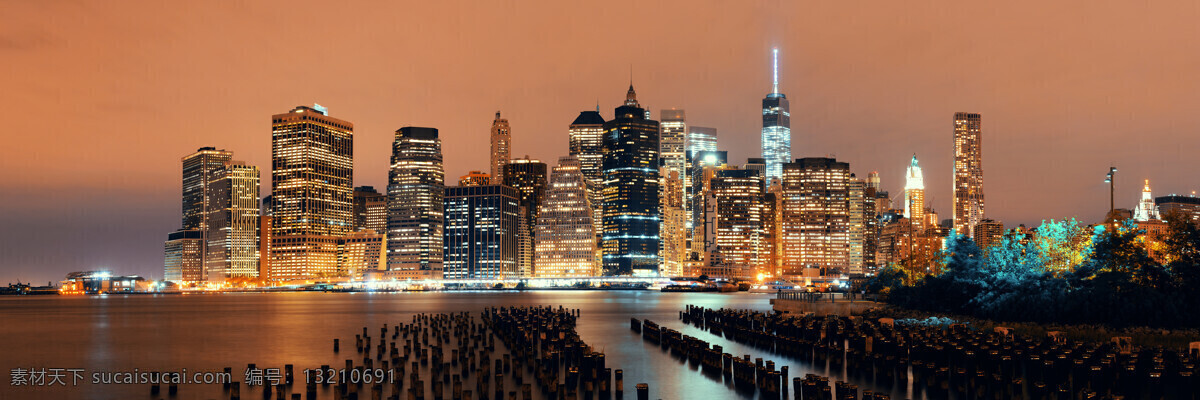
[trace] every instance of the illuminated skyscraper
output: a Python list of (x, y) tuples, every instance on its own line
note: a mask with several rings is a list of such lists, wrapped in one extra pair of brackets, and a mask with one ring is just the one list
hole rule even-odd
[(437, 128), (404, 127), (396, 131), (393, 145), (389, 175), (388, 198), (387, 266), (389, 276), (401, 279), (441, 279), (443, 270), (444, 176), (442, 152)]
[(504, 182), (504, 166), (511, 157), (511, 136), (510, 127), (507, 119), (502, 119), (499, 111), (497, 111), (491, 129), (490, 137), (491, 139), (491, 176), (494, 177), (496, 182)]
[(615, 110), (615, 119), (605, 123), (603, 168), (604, 172), (603, 257), (605, 275), (658, 275), (660, 237), (658, 152), (659, 146), (659, 122), (646, 119), (646, 113), (637, 102), (634, 90), (631, 84), (624, 104)]
[(1152, 195), (1148, 179), (1147, 179), (1144, 186), (1141, 199), (1135, 207), (1133, 214), (1136, 221), (1142, 222), (1152, 220), (1157, 220), (1161, 219), (1158, 208)]
[(273, 281), (305, 281), (337, 276), (337, 239), (350, 231), (352, 226), (353, 138), (353, 124), (327, 115), (325, 108), (315, 105), (313, 107), (299, 106), (286, 113), (274, 115), (272, 119), (272, 192), (274, 209), (272, 220), (270, 274)]
[(458, 186), (478, 186), (491, 184), (490, 175), (481, 171), (471, 171), (467, 175), (460, 176)]
[[(209, 208), (212, 189), (211, 183), (218, 171), (224, 168), (226, 163), (232, 159), (234, 153), (224, 150), (219, 150), (213, 147), (201, 147), (194, 153), (182, 158), (182, 229), (199, 231), (202, 239), (206, 239), (208, 234), (207, 220), (212, 212)], [(205, 255), (203, 248), (199, 259), (202, 266)]]
[(954, 203), (953, 226), (956, 233), (972, 236), (976, 225), (984, 218), (984, 206), (982, 156), (981, 114), (957, 112), (954, 117), (954, 140), (955, 148), (954, 171)]
[(164, 280), (176, 282), (195, 282), (204, 280), (203, 265), (203, 254), (206, 248), (201, 232), (196, 229), (182, 229), (168, 235), (168, 239), (164, 244), (165, 261), (164, 266)]
[(766, 232), (764, 230), (764, 192), (761, 175), (755, 170), (738, 169), (732, 167), (715, 170), (710, 180), (712, 202), (713, 220), (714, 253), (718, 255), (710, 265), (710, 276), (718, 275), (728, 278), (749, 278), (766, 265), (767, 256), (763, 252)]
[(694, 126), (688, 126), (688, 134), (686, 140), (686, 148), (688, 153), (693, 154), (703, 151), (717, 151), (717, 128)]
[(504, 184), (518, 190), (520, 199), (522, 219), (519, 234), (519, 276), (526, 277), (531, 276), (535, 268), (533, 252), (533, 227), (537, 224), (538, 212), (544, 193), (547, 182), (547, 165), (539, 160), (533, 160), (527, 156), (522, 159), (514, 159), (504, 166)]
[(906, 172), (906, 182), (904, 190), (905, 199), (904, 210), (904, 217), (909, 219), (914, 225), (918, 225), (918, 231), (923, 231), (925, 222), (925, 190), (922, 170), (918, 163), (915, 153)]
[(702, 151), (697, 153), (693, 153), (690, 161), (691, 167), (690, 185), (688, 189), (688, 198), (686, 204), (689, 208), (687, 215), (689, 219), (688, 232), (689, 247), (692, 259), (701, 260), (707, 260), (710, 252), (715, 249), (715, 233), (711, 225), (714, 219), (706, 213), (712, 208), (711, 179), (716, 170), (727, 167), (727, 151)]
[(379, 193), (371, 186), (361, 186), (355, 188), (353, 194), (354, 210), (354, 214), (353, 218), (354, 222), (353, 231), (368, 230), (383, 234), (387, 232), (387, 195)]
[(781, 222), (781, 252), (783, 274), (791, 276), (816, 276), (820, 269), (836, 268), (845, 270), (849, 263), (849, 164), (830, 158), (803, 158), (783, 165), (782, 191), (783, 195)]
[(763, 119), (762, 138), (762, 157), (765, 161), (767, 174), (766, 179), (768, 183), (773, 179), (779, 179), (782, 175), (782, 165), (791, 161), (791, 141), (789, 101), (784, 94), (779, 91), (778, 70), (778, 49), (773, 49), (774, 67), (772, 92), (765, 97), (762, 102), (762, 115)]
[[(686, 173), (685, 140), (688, 133), (684, 110), (671, 109), (660, 111), (660, 131), (659, 150), (662, 166), (666, 168), (666, 172), (659, 175), (664, 178), (675, 172), (680, 176)], [(681, 184), (678, 189), (683, 189)]]
[(444, 262), (446, 279), (491, 279), (519, 277), (518, 262), (518, 226), (520, 222), (520, 194), (516, 189), (503, 185), (485, 185), (487, 186), (445, 187), (445, 207)]
[(876, 190), (867, 181), (857, 178), (851, 173), (848, 190), (849, 228), (849, 274), (862, 274), (874, 271), (878, 223), (875, 204), (876, 196)]
[(598, 111), (582, 111), (578, 117), (572, 122), (569, 128), (569, 154), (579, 160), (582, 172), (586, 179), (596, 182), (603, 182), (604, 124), (604, 120)]
[(668, 170), (664, 165), (660, 173), (664, 174), (662, 192), (660, 199), (660, 210), (662, 214), (662, 220), (660, 228), (662, 263), (660, 267), (660, 274), (664, 276), (681, 276), (683, 272), (683, 263), (687, 257), (687, 245), (686, 214), (683, 207), (684, 190), (679, 172)]
[(595, 227), (587, 193), (586, 180), (582, 174), (579, 161), (573, 157), (562, 157), (554, 168), (540, 206), (534, 237), (535, 277), (546, 278), (586, 277), (599, 275), (596, 259), (597, 243), (595, 239)]
[(223, 282), (229, 278), (255, 278), (259, 276), (259, 190), (260, 180), (258, 168), (239, 161), (229, 161), (223, 168), (215, 172), (210, 181), (211, 188), (208, 208), (210, 212), (207, 224), (208, 233), (206, 238), (205, 267), (207, 280), (211, 282)]

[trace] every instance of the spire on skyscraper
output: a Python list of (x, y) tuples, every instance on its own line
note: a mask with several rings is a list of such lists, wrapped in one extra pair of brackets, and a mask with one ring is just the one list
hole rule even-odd
[(778, 48), (773, 48), (773, 84), (772, 93), (779, 93), (779, 85), (778, 62), (778, 55), (779, 53)]
[(639, 106), (639, 105), (636, 99), (636, 94), (632, 82), (631, 82), (629, 87), (624, 105), (629, 106)]

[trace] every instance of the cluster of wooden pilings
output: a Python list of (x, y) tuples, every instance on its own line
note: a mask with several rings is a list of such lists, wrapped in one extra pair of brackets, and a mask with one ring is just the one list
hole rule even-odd
[[(607, 366), (605, 354), (595, 351), (581, 339), (574, 328), (580, 311), (547, 307), (501, 307), (484, 309), (478, 319), (467, 313), (417, 314), (408, 322), (381, 326), (375, 335), (367, 326), (354, 336), (352, 358), (344, 359), (344, 365), (325, 365), (302, 372), (289, 364), (283, 367), (279, 383), (253, 387), (265, 400), (332, 398), (342, 400), (424, 399), (477, 400), (580, 400), (624, 398), (623, 370)], [(234, 382), (224, 385), (223, 397), (241, 400), (243, 388), (250, 389), (245, 383)], [(649, 386), (645, 383), (636, 385), (638, 400), (649, 400)], [(340, 338), (333, 338), (332, 351), (341, 355), (343, 342)], [(157, 385), (150, 388), (152, 397), (159, 398), (163, 389)], [(178, 388), (172, 384), (167, 390), (174, 397)], [(232, 375), (235, 371), (227, 366), (224, 372)], [(249, 364), (248, 369), (267, 368)]]
[(650, 320), (631, 319), (631, 330), (640, 333), (644, 341), (658, 345), (674, 354), (700, 366), (703, 373), (718, 375), (722, 375), (740, 388), (758, 389), (766, 398), (779, 398), (787, 392), (787, 380), (788, 370), (786, 366), (777, 370), (773, 361), (756, 358), (752, 362), (749, 355), (737, 357), (723, 351), (721, 346), (711, 344), (698, 338), (688, 335), (683, 335), (679, 331), (661, 326)]
[[(947, 327), (895, 324), (888, 320), (867, 321), (860, 318), (832, 316), (788, 316), (743, 310), (713, 309), (689, 306), (679, 316), (684, 322), (737, 342), (838, 370), (845, 368), (851, 375), (869, 372), (886, 383), (912, 386), (930, 398), (997, 399), (1200, 399), (1199, 354), (1154, 347), (1140, 348), (1119, 340), (1109, 343), (1076, 342), (1060, 337), (1024, 337), (1012, 334), (1006, 328), (984, 333), (959, 324)], [(832, 391), (840, 399), (844, 398), (835, 385)]]

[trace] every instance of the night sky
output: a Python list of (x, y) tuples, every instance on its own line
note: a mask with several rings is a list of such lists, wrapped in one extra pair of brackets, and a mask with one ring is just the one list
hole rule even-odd
[(263, 195), (270, 191), (270, 115), (315, 102), (329, 108), (330, 115), (355, 123), (355, 184), (384, 188), (393, 131), (407, 124), (441, 129), (448, 183), (470, 170), (488, 170), (488, 131), (497, 109), (512, 125), (514, 153), (553, 163), (567, 152), (567, 127), (580, 111), (599, 107), (607, 119), (622, 100), (632, 75), (640, 103), (652, 110), (684, 108), (690, 124), (718, 128), (720, 148), (738, 163), (759, 155), (760, 101), (770, 89), (770, 48), (781, 50), (781, 89), (791, 101), (793, 157), (834, 155), (861, 176), (878, 170), (885, 189), (898, 196), (909, 159), (915, 152), (924, 166), (928, 200), (944, 219), (951, 217), (952, 119), (956, 110), (983, 114), (986, 215), (1010, 226), (1071, 217), (1095, 223), (1108, 208), (1108, 186), (1102, 182), (1110, 163), (1118, 166), (1117, 207), (1133, 208), (1144, 179), (1150, 179), (1156, 195), (1196, 191), (1200, 143), (1200, 3), (1192, 1), (908, 1), (902, 2), (732, 1), (379, 1), (343, 6), (333, 1), (97, 2), (0, 0), (0, 106), (6, 114), (0, 161), (0, 282), (60, 280), (69, 271), (97, 269), (162, 278), (163, 240), (180, 225), (180, 158), (205, 145), (225, 149), (262, 169)]

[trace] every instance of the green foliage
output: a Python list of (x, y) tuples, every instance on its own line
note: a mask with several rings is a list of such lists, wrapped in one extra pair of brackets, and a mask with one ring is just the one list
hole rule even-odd
[(1130, 220), (1118, 225), (1089, 229), (1074, 221), (1046, 222), (1031, 239), (1008, 235), (982, 253), (970, 238), (952, 233), (946, 244), (943, 273), (922, 277), (914, 283), (904, 284), (904, 276), (885, 268), (869, 284), (890, 292), (890, 301), (899, 306), (928, 311), (952, 313), (999, 320), (1051, 323), (1095, 323), (1115, 326), (1200, 327), (1200, 274), (1200, 228), (1181, 216), (1169, 216), (1167, 233), (1161, 239), (1165, 262), (1159, 262), (1147, 252), (1145, 233)]

